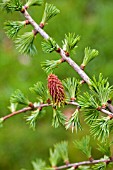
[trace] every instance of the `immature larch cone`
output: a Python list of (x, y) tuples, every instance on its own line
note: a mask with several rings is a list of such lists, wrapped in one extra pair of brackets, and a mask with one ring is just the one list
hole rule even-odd
[(64, 88), (61, 81), (60, 81), (56, 75), (52, 74), (51, 73), (48, 77), (48, 86), (49, 92), (52, 97), (53, 103), (57, 105), (58, 106), (62, 105), (63, 104), (65, 99)]

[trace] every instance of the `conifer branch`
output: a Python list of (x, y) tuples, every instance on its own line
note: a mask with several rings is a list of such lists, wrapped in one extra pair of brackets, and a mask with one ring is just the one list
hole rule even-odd
[[(67, 57), (63, 49), (62, 49), (58, 46), (60, 50), (59, 52), (62, 58), (66, 61), (67, 61), (67, 62), (80, 76), (88, 85), (91, 85), (91, 83), (90, 79), (86, 73), (69, 57)], [(25, 8), (23, 14), (25, 17), (30, 23), (39, 34), (40, 32), (40, 34), (45, 40), (49, 40), (50, 38), (48, 34), (42, 29), (40, 27), (32, 18), (29, 14)]]
[[(38, 159), (41, 161), (35, 160), (37, 161), (34, 161), (36, 169), (41, 166), (41, 168), (43, 164), (43, 168), (39, 170), (45, 169), (46, 170), (59, 170), (64, 169), (73, 170), (77, 169), (86, 170), (86, 169), (88, 170), (93, 169), (91, 170), (96, 170), (108, 168), (112, 165), (113, 160), (113, 156), (111, 156), (111, 146), (113, 142), (109, 143), (110, 142), (104, 143), (101, 145), (99, 145), (99, 149), (104, 156), (99, 159), (96, 160), (92, 158), (91, 151), (91, 147), (89, 143), (90, 141), (90, 137), (88, 136), (84, 137), (83, 137), (81, 141), (76, 140), (74, 143), (78, 149), (82, 151), (87, 157), (90, 160), (88, 161), (84, 161), (73, 163), (72, 163), (69, 161), (68, 144), (66, 141), (63, 141), (59, 143), (55, 144), (53, 150), (51, 147), (49, 157), (50, 162), (50, 166), (47, 167), (45, 161)], [(61, 165), (61, 163), (59, 167), (59, 165), (60, 162), (64, 162), (64, 165)]]
[(40, 27), (33, 19), (29, 14), (27, 10), (24, 8), (23, 12), (24, 10), (23, 14), (24, 16), (34, 28), (34, 30), (35, 30), (40, 33), (41, 36), (46, 40), (48, 40), (50, 38), (48, 34), (42, 29)]
[(113, 113), (113, 105), (111, 104), (111, 100), (108, 100), (107, 102), (107, 106), (109, 110)]
[(113, 113), (105, 109), (101, 108), (100, 111), (105, 114), (106, 114), (110, 117), (112, 118), (113, 117)]
[[(112, 119), (113, 117), (113, 113), (107, 110), (100, 107), (101, 108), (97, 108), (97, 110), (107, 115)], [(65, 103), (69, 105), (79, 106), (80, 107), (79, 103), (77, 102), (75, 102), (71, 101), (73, 102), (70, 101)]]
[(65, 103), (68, 105), (80, 106), (79, 105), (79, 103), (73, 101), (69, 101)]
[(105, 159), (104, 158), (102, 159), (94, 160), (90, 161), (86, 161), (75, 163), (70, 163), (67, 165), (63, 165), (55, 168), (54, 170), (59, 170), (67, 168), (69, 168), (74, 167), (72, 168), (77, 169), (79, 166), (90, 165), (88, 166), (101, 163), (106, 163), (107, 164), (111, 162), (113, 162), (113, 159), (109, 158)]
[[(52, 104), (44, 103), (45, 104), (41, 104), (37, 106), (31, 107), (26, 107), (22, 109), (15, 111), (5, 116), (0, 119), (0, 123), (7, 119), (16, 115), (19, 114), (29, 111), (33, 110), (34, 109), (41, 108), (45, 107), (52, 106)], [(112, 118), (113, 118), (113, 113), (108, 111), (104, 109), (100, 109), (99, 111), (101, 111), (101, 112), (106, 114)], [(71, 105), (78, 106), (80, 105), (76, 102), (72, 102), (68, 101), (70, 102), (66, 102), (66, 105)]]
[(39, 108), (41, 108), (50, 106), (52, 105), (47, 103), (45, 104), (41, 104), (37, 106), (31, 107), (26, 107), (17, 111), (15, 111), (3, 117), (2, 116), (0, 123), (2, 120), (2, 122), (11, 117), (15, 116), (15, 115), (23, 113), (29, 111)]
[[(66, 119), (64, 115), (58, 108), (67, 104), (71, 104), (77, 106), (75, 111), (68, 122), (67, 127), (73, 126), (72, 131), (75, 126), (76, 131), (81, 128), (81, 127), (78, 115), (80, 109), (83, 110), (87, 117), (86, 119), (91, 125), (91, 134), (92, 134), (103, 142), (105, 142), (108, 137), (110, 132), (113, 128), (111, 119), (113, 119), (112, 106), (108, 101), (113, 91), (113, 86), (110, 87), (107, 79), (103, 79), (102, 75), (100, 74), (98, 82), (94, 77), (92, 81), (88, 76), (83, 70), (86, 65), (95, 57), (99, 54), (97, 50), (92, 50), (89, 48), (85, 48), (85, 56), (82, 65), (79, 67), (69, 56), (69, 51), (75, 51), (76, 45), (80, 38), (78, 35), (77, 37), (73, 34), (66, 35), (63, 44), (63, 48), (60, 48), (56, 42), (42, 29), (41, 24), (44, 26), (50, 18), (54, 17), (60, 11), (53, 5), (46, 3), (44, 12), (42, 20), (39, 26), (29, 14), (26, 9), (30, 6), (35, 5), (41, 5), (43, 1), (41, 0), (30, 0), (22, 7), (20, 0), (14, 0), (15, 3), (13, 3), (9, 0), (2, 4), (4, 9), (8, 12), (21, 11), (29, 23), (34, 27), (34, 31), (25, 34), (17, 38), (16, 42), (17, 46), (21, 53), (28, 53), (32, 54), (36, 51), (35, 47), (33, 43), (35, 36), (38, 32), (46, 41), (42, 45), (44, 51), (50, 53), (54, 51), (58, 52), (61, 56), (61, 60), (54, 61), (47, 61), (44, 65), (45, 69), (47, 66), (50, 71), (63, 61), (67, 61), (67, 62), (80, 76), (89, 86), (92, 93), (85, 93), (85, 95), (80, 97), (79, 101), (75, 103), (77, 88), (79, 83), (75, 79), (66, 81), (65, 86), (70, 94), (70, 101), (66, 103), (65, 97), (64, 88), (61, 81), (56, 76), (52, 74), (48, 76), (48, 89), (53, 103), (49, 102), (44, 104), (47, 93), (45, 95), (45, 89), (41, 83), (36, 84), (31, 90), (35, 91), (38, 95), (40, 103), (36, 104), (30, 103), (28, 99), (19, 91), (18, 91), (12, 96), (11, 100), (13, 104), (17, 104), (17, 103), (29, 106), (17, 111), (14, 111), (10, 114), (0, 118), (0, 126), (2, 125), (3, 121), (17, 114), (24, 113), (22, 112), (32, 111), (31, 116), (27, 117), (27, 121), (30, 123), (30, 127), (35, 128), (36, 121), (40, 111), (44, 107), (52, 106), (53, 110), (53, 117), (52, 126), (57, 127), (61, 124), (65, 124)], [(63, 143), (62, 145), (56, 147), (59, 151), (62, 158), (65, 163), (66, 164), (58, 167), (57, 168), (57, 164), (59, 160), (59, 154), (56, 149), (55, 151), (50, 150), (50, 157), (51, 169), (58, 170), (68, 168), (72, 168), (76, 169), (82, 166), (86, 165), (91, 166), (89, 165), (97, 164), (92, 168), (96, 169), (99, 167), (105, 167), (108, 163), (113, 162), (110, 151), (110, 147), (108, 146), (102, 150), (101, 146), (99, 149), (108, 155), (102, 159), (86, 161), (75, 163), (69, 163), (67, 148), (67, 143)], [(22, 26), (26, 24), (25, 22), (13, 22), (6, 25), (10, 27), (10, 31), (6, 33), (8, 33), (10, 37), (14, 37), (22, 27)], [(89, 139), (87, 136), (82, 142), (78, 142), (78, 147), (86, 154), (88, 158), (91, 157), (91, 149), (89, 146)], [(33, 165), (34, 169), (45, 167), (45, 163), (40, 160), (39, 167), (34, 161)], [(108, 116), (104, 117), (98, 118), (100, 111)], [(72, 89), (66, 87), (72, 85)], [(96, 112), (95, 116), (92, 114)], [(13, 109), (16, 106), (12, 106)], [(107, 110), (108, 108), (111, 112)]]

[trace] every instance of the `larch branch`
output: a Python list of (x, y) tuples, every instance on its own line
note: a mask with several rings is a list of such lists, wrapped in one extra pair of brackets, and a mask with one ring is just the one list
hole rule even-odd
[(56, 168), (55, 170), (59, 170), (72, 167), (75, 167), (76, 170), (76, 166), (78, 169), (79, 166), (90, 165), (101, 163), (103, 162), (109, 164), (107, 163), (113, 162), (113, 160), (109, 158), (110, 159), (102, 159), (90, 161), (86, 161), (75, 163), (70, 163), (67, 165), (63, 165)]
[(9, 118), (18, 114), (22, 113), (33, 110), (34, 109), (46, 107), (51, 106), (51, 104), (42, 104), (38, 105), (33, 107), (34, 108), (30, 107), (26, 107), (17, 111), (15, 111), (3, 117), (2, 117), (4, 121)]
[[(67, 62), (80, 76), (88, 85), (91, 85), (91, 83), (90, 79), (86, 73), (69, 57), (67, 57), (63, 49), (62, 49), (57, 45), (60, 50), (60, 54), (62, 58), (66, 61), (67, 61)], [(50, 37), (45, 31), (41, 28), (40, 27), (32, 18), (29, 14), (26, 9), (25, 9), (23, 13), (23, 14), (25, 17), (30, 23), (33, 27), (44, 39), (48, 40)]]
[[(97, 111), (99, 111), (111, 117), (112, 120), (113, 117), (113, 113), (105, 109), (101, 108)], [(69, 105), (79, 106), (79, 103), (75, 102), (70, 102), (72, 101), (66, 103)]]

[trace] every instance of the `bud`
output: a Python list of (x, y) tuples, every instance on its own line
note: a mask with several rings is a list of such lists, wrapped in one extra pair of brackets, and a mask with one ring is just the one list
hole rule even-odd
[(57, 105), (58, 106), (62, 105), (63, 104), (65, 99), (64, 88), (61, 81), (60, 81), (56, 75), (52, 74), (51, 73), (48, 77), (48, 86), (49, 92), (52, 97), (53, 103)]

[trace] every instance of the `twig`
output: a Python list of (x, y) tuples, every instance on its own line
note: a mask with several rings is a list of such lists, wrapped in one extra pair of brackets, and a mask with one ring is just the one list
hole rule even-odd
[(26, 9), (25, 9), (23, 13), (24, 16), (29, 22), (37, 32), (39, 32), (42, 37), (44, 37), (44, 39), (48, 40), (50, 38), (48, 34), (42, 29), (40, 27), (32, 18), (29, 14)]
[(104, 109), (100, 109), (101, 112), (104, 113), (113, 118), (113, 113), (109, 111)]
[[(62, 49), (57, 45), (60, 50), (60, 54), (62, 58), (66, 61), (67, 61), (67, 62), (80, 76), (88, 85), (91, 85), (91, 83), (90, 79), (86, 73), (74, 62), (71, 58), (66, 56), (65, 52), (62, 50), (64, 49)], [(32, 18), (29, 14), (26, 9), (25, 9), (23, 13), (23, 14), (25, 17), (30, 23), (39, 34), (40, 32), (40, 34), (44, 39), (48, 40), (50, 37), (44, 30), (40, 28), (40, 27)]]
[[(113, 113), (105, 109), (101, 108), (98, 108), (100, 109), (96, 109), (99, 111), (105, 114), (106, 114), (111, 117), (112, 120), (113, 116)], [(70, 102), (72, 101), (68, 102), (67, 103), (67, 104), (72, 105), (78, 106), (80, 105), (76, 102)]]
[[(18, 114), (33, 110), (34, 109), (41, 108), (45, 107), (52, 106), (52, 104), (44, 103), (46, 104), (42, 104), (32, 107), (26, 107), (19, 110), (11, 113), (3, 117), (2, 117), (4, 121), (9, 118)], [(106, 114), (111, 117), (112, 120), (113, 116), (113, 113), (108, 111), (108, 110), (103, 109), (100, 108), (99, 112), (100, 111), (105, 114)], [(78, 106), (80, 105), (76, 102), (72, 102), (70, 101), (65, 103), (68, 105), (71, 105)]]
[(30, 107), (27, 107), (17, 111), (11, 113), (3, 117), (2, 117), (4, 121), (9, 118), (18, 114), (26, 112), (34, 109), (46, 107), (51, 106), (51, 104), (41, 104), (37, 106), (34, 106), (34, 108)]
[(107, 106), (109, 110), (113, 113), (113, 105), (111, 103), (107, 103)]
[(72, 101), (68, 102), (66, 102), (66, 104), (71, 105), (79, 106), (80, 105), (76, 102), (72, 102), (74, 101), (70, 102)]
[[(3, 117), (2, 117), (4, 121), (9, 118), (21, 113), (22, 113), (33, 110), (34, 109), (46, 107), (50, 106), (53, 104), (44, 103), (46, 104), (41, 104), (36, 106), (30, 107), (26, 107), (21, 109), (17, 111), (15, 111)], [(74, 102), (68, 102), (65, 104), (70, 104), (78, 106), (78, 103)]]
[(75, 163), (71, 163), (67, 165), (63, 165), (56, 168), (55, 170), (66, 169), (64, 168), (76, 167), (74, 168), (78, 167), (77, 168), (80, 166), (87, 165), (91, 165), (100, 163), (104, 162), (108, 164), (109, 162), (113, 162), (113, 161), (110, 157), (109, 159), (102, 159), (90, 161), (86, 161)]

